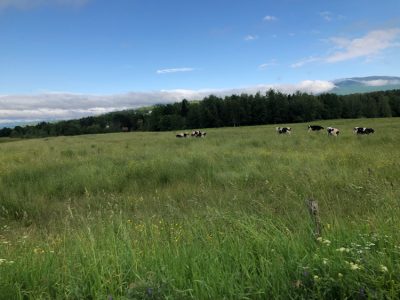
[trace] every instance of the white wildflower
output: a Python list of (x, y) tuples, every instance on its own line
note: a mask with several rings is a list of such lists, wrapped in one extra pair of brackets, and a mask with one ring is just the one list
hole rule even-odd
[(323, 243), (324, 244), (328, 246), (332, 243), (331, 242), (330, 240), (324, 240)]
[(350, 269), (353, 270), (359, 270), (360, 268), (361, 267), (357, 264), (352, 262), (350, 262)]
[(336, 249), (336, 251), (341, 252), (349, 252), (350, 250), (350, 249), (343, 247)]

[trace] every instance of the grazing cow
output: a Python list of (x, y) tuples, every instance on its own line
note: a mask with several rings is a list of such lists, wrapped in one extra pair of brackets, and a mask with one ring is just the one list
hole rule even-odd
[(278, 134), (289, 134), (290, 136), (291, 132), (291, 128), (289, 127), (276, 127), (276, 130)]
[(193, 137), (205, 137), (207, 133), (206, 132), (202, 132), (198, 130), (194, 131), (191, 133), (192, 138)]
[(375, 132), (373, 128), (366, 128), (358, 127), (354, 127), (353, 132), (353, 133), (358, 135), (361, 134), (359, 135), (364, 135), (364, 134), (368, 135)]
[(339, 129), (331, 127), (327, 127), (328, 136), (338, 136), (340, 132)]
[(324, 129), (324, 127), (317, 125), (309, 125), (308, 128), (308, 132), (313, 131), (319, 131)]
[(189, 135), (186, 133), (180, 133), (175, 136), (178, 138), (185, 138)]

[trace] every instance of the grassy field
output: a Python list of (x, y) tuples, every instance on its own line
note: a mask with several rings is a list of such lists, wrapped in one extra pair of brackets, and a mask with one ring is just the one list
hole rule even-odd
[[(325, 126), (332, 125), (342, 130), (339, 137), (329, 137), (325, 133), (307, 133), (307, 124), (292, 124), (292, 136), (277, 135), (273, 126), (208, 129), (206, 138), (177, 139), (174, 132), (150, 133), (127, 133), (0, 142), (0, 299), (323, 299), (400, 299), (400, 118), (383, 119), (340, 120), (316, 122)], [(318, 201), (323, 229), (322, 236), (317, 241), (313, 235), (313, 226), (305, 201), (311, 198)], [(375, 127), (376, 134), (368, 136), (356, 136), (351, 132), (354, 126)]]

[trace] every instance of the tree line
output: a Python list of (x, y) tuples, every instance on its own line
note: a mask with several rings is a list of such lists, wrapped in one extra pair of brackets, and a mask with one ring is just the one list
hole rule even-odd
[(362, 94), (338, 95), (331, 93), (312, 95), (305, 93), (285, 94), (270, 89), (266, 94), (257, 93), (254, 95), (248, 94), (234, 95), (222, 97), (211, 95), (200, 101), (189, 101), (185, 99), (176, 103), (155, 105), (146, 109), (128, 110), (87, 117), (79, 119), (55, 122), (41, 122), (35, 125), (21, 126), (0, 129), (0, 137), (27, 138), (39, 137), (104, 133), (127, 131), (162, 131), (231, 126), (241, 126), (269, 124), (307, 122), (328, 119), (391, 117), (400, 117), (400, 90), (374, 92)]

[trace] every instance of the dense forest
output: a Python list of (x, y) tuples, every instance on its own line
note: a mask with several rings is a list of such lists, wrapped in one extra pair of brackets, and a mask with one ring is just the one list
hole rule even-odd
[(178, 103), (157, 105), (147, 109), (127, 110), (73, 120), (54, 122), (41, 122), (35, 125), (0, 129), (0, 137), (6, 137), (23, 138), (103, 133), (126, 131), (161, 131), (230, 126), (238, 126), (283, 123), (309, 122), (318, 120), (348, 118), (400, 117), (400, 90), (385, 91), (360, 94), (343, 95), (329, 94), (312, 95), (300, 92), (288, 95), (271, 90), (264, 94), (258, 93), (254, 95), (243, 94), (227, 96), (223, 98), (211, 95), (200, 101), (191, 101), (183, 100)]

